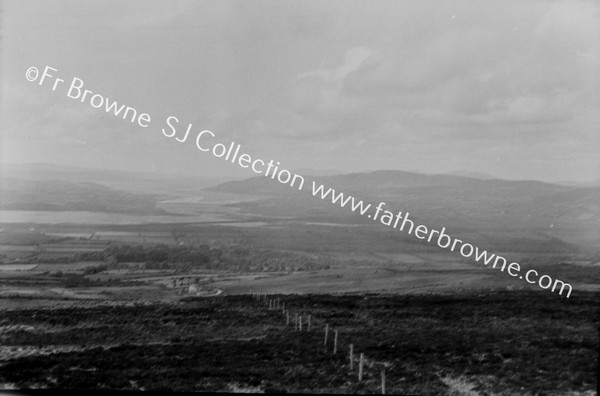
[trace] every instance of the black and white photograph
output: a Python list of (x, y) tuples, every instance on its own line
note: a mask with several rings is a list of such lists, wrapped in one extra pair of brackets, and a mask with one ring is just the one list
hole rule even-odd
[(0, 395), (78, 395), (252, 393), (489, 396), (596, 396), (600, 390), (600, 6), (599, 0), (0, 0)]

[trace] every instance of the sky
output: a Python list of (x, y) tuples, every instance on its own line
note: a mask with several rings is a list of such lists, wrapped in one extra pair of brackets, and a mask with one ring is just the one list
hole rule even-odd
[[(177, 116), (183, 129), (192, 122), (194, 131), (212, 130), (220, 143), (238, 142), (252, 157), (277, 160), (287, 169), (337, 170), (342, 173), (392, 169), (429, 173), (476, 172), (508, 179), (531, 179), (555, 182), (600, 180), (600, 2), (571, 0), (457, 1), (212, 0), (202, 1), (8, 1), (1, 2), (0, 51), (0, 163), (48, 163), (97, 168), (226, 177), (253, 177), (254, 173), (197, 150), (194, 144), (182, 144), (161, 134), (168, 116)], [(146, 129), (66, 96), (66, 86), (53, 92), (50, 86), (27, 81), (26, 70), (51, 66), (68, 85), (74, 76), (82, 80), (88, 90), (151, 115), (152, 123)]]

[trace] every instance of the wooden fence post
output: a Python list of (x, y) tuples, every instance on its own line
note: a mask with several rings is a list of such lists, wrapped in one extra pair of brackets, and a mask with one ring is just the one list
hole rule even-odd
[(350, 344), (349, 348), (350, 352), (349, 350), (350, 369), (351, 371), (353, 368), (353, 364), (354, 360), (353, 353), (353, 344)]
[(337, 352), (338, 334), (338, 330), (335, 330), (334, 333), (334, 345), (333, 354), (335, 355)]
[(300, 315), (299, 318), (299, 331), (302, 331), (302, 324), (303, 326), (302, 319), (302, 315)]
[(324, 343), (325, 347), (327, 345), (328, 337), (329, 326), (330, 325), (326, 324), (325, 331)]
[(381, 392), (384, 396), (386, 393), (386, 382), (385, 369), (382, 369), (381, 374)]
[(311, 332), (311, 315), (308, 315), (307, 322), (307, 331)]
[(358, 380), (361, 381), (362, 381), (363, 375), (364, 355), (362, 352), (360, 355), (359, 365), (359, 369)]
[(289, 316), (289, 312), (290, 311), (286, 310), (286, 326), (289, 326), (290, 319)]

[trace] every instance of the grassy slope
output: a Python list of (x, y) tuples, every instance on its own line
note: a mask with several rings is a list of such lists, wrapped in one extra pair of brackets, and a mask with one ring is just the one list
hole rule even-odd
[[(402, 296), (363, 295), (347, 296), (316, 295), (280, 297), (293, 312), (312, 315), (313, 331), (300, 333), (286, 327), (281, 312), (269, 311), (246, 295), (187, 301), (178, 305), (154, 305), (139, 307), (104, 307), (56, 310), (3, 311), (0, 326), (21, 324), (34, 327), (6, 330), (0, 336), (1, 345), (67, 345), (80, 347), (81, 351), (60, 353), (42, 357), (21, 357), (8, 361), (0, 371), (0, 382), (16, 383), (20, 388), (35, 386), (69, 388), (160, 389), (217, 391), (232, 390), (234, 386), (293, 392), (378, 392), (380, 368), (387, 364), (388, 393), (443, 394), (450, 392), (449, 383), (480, 391), (507, 394), (528, 394), (542, 391), (557, 394), (595, 389), (599, 294), (580, 294), (577, 299), (565, 300), (544, 292), (500, 292), (483, 294)], [(364, 352), (367, 357), (366, 380), (357, 384), (355, 371), (350, 374), (347, 365), (348, 343), (354, 343), (356, 353)], [(340, 353), (335, 357), (322, 346), (324, 323), (339, 330)]]

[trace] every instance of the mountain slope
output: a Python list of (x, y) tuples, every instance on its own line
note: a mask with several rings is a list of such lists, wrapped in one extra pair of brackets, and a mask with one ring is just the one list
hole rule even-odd
[[(485, 180), (451, 175), (427, 175), (397, 171), (378, 171), (369, 173), (357, 173), (316, 178), (317, 182), (375, 205), (382, 201), (386, 203), (385, 210), (409, 212), (411, 217), (431, 226), (444, 226), (477, 234), (480, 238), (494, 240), (501, 234), (504, 240), (518, 239), (522, 243), (535, 240), (548, 240), (550, 248), (558, 239), (572, 243), (584, 243), (589, 246), (600, 244), (600, 188), (577, 188), (535, 181)], [(311, 195), (312, 179), (307, 178), (302, 192), (262, 176), (238, 182), (225, 183), (217, 186), (211, 190), (241, 194), (263, 194), (265, 199), (238, 205), (249, 213), (277, 217), (289, 217), (313, 221), (372, 224), (366, 216), (360, 216), (348, 209)]]
[(164, 212), (156, 207), (156, 199), (148, 195), (136, 194), (115, 190), (98, 184), (85, 182), (73, 182), (54, 180), (26, 180), (3, 178), (0, 182), (0, 208), (7, 210), (48, 210), (118, 212), (145, 214), (158, 213)]

